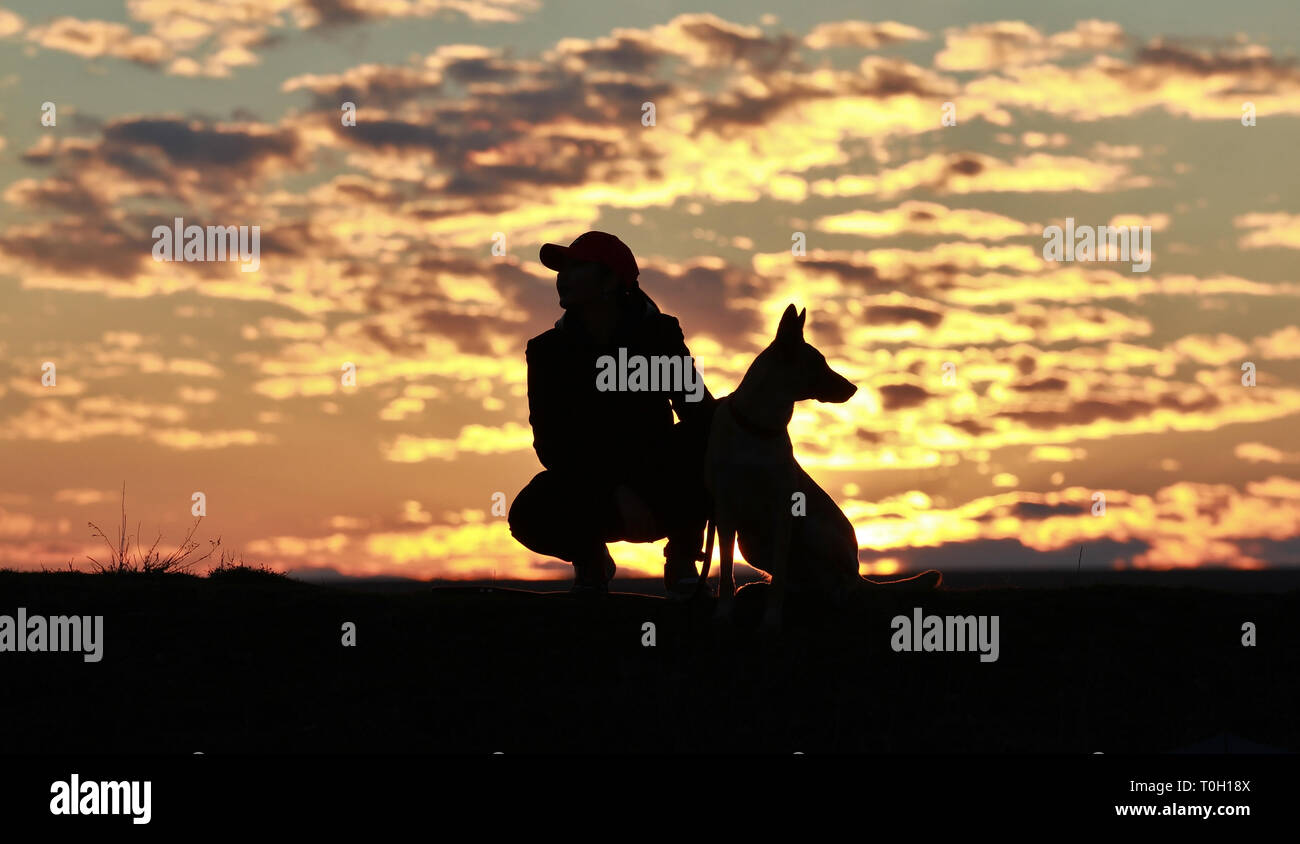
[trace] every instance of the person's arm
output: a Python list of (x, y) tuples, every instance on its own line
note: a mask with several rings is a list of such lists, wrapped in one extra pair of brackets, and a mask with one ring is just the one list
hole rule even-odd
[(667, 354), (681, 358), (683, 362), (683, 390), (670, 392), (670, 402), (678, 418), (683, 422), (701, 421), (711, 416), (713, 405), (715, 400), (704, 383), (703, 376), (695, 366), (684, 340), (684, 335), (677, 318), (665, 315), (662, 341), (664, 350), (661, 354)]

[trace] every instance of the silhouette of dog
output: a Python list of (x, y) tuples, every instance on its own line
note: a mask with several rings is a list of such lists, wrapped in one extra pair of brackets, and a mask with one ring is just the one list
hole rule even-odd
[(827, 493), (818, 486), (798, 464), (787, 429), (795, 402), (812, 399), (841, 404), (856, 394), (857, 387), (830, 368), (823, 354), (803, 339), (805, 315), (790, 305), (782, 316), (774, 341), (756, 357), (734, 392), (719, 400), (712, 423), (705, 461), (706, 484), (713, 498), (714, 512), (706, 545), (706, 568), (710, 559), (715, 528), (720, 542), (720, 577), (717, 616), (730, 618), (735, 594), (733, 555), (737, 538), (746, 563), (772, 576), (761, 627), (770, 631), (780, 627), (786, 592), (811, 592), (827, 596), (838, 606), (855, 594), (876, 588), (930, 590), (942, 583), (942, 575), (933, 569), (899, 581), (872, 581), (859, 576), (857, 539), (852, 524)]

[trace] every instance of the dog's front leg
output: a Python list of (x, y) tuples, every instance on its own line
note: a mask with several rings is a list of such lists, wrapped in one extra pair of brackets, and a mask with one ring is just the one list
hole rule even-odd
[(784, 594), (787, 583), (789, 558), (791, 549), (792, 515), (788, 504), (781, 502), (775, 515), (771, 568), (771, 582), (764, 616), (761, 626), (762, 630), (769, 633), (779, 631), (782, 624)]
[(727, 523), (719, 523), (718, 529), (720, 560), (718, 600), (715, 611), (715, 619), (730, 619), (733, 607), (735, 588), (733, 568), (733, 557), (736, 534), (735, 527)]

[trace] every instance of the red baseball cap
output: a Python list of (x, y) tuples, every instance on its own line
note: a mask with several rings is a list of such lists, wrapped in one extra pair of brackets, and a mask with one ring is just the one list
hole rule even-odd
[(577, 237), (568, 247), (552, 243), (543, 244), (539, 255), (541, 263), (552, 270), (560, 271), (564, 268), (566, 260), (590, 261), (603, 264), (609, 267), (626, 287), (634, 288), (639, 271), (636, 261), (629, 247), (614, 235), (599, 231), (589, 231)]

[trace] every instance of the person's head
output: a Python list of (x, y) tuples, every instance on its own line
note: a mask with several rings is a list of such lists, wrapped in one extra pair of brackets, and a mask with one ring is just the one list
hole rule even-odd
[(619, 279), (612, 268), (602, 263), (571, 258), (558, 273), (556, 285), (561, 307), (567, 310), (573, 308), (583, 308), (595, 303), (604, 301), (613, 302), (627, 294), (626, 285)]
[(604, 232), (590, 231), (580, 236), (567, 247), (556, 244), (543, 244), (539, 256), (543, 265), (557, 272), (557, 290), (562, 308), (584, 308), (600, 302), (619, 302), (636, 290), (639, 270), (630, 249), (615, 236)]

